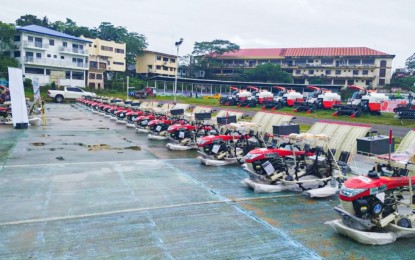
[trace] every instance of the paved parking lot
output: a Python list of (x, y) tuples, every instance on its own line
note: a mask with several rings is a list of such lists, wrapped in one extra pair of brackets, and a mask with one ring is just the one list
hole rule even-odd
[(228, 259), (320, 259), (413, 259), (413, 239), (402, 239), (391, 245), (381, 246), (367, 246), (358, 244), (333, 232), (325, 222), (339, 217), (332, 208), (338, 202), (335, 196), (325, 199), (314, 200), (303, 197), (300, 193), (288, 192), (269, 194), (256, 194), (242, 185), (241, 181), (247, 176), (239, 166), (223, 167), (205, 167), (198, 162), (194, 151), (178, 152), (166, 151), (165, 141), (148, 141), (146, 136), (76, 106), (67, 104), (47, 104), (47, 126), (33, 127), (27, 130), (15, 130), (8, 126), (0, 126), (0, 203), (2, 207), (0, 217), (0, 258), (85, 258)]

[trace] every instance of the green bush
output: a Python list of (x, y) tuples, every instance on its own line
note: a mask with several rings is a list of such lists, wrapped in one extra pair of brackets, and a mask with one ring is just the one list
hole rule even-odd
[(33, 87), (32, 80), (28, 78), (25, 78), (23, 84), (25, 89), (33, 89)]

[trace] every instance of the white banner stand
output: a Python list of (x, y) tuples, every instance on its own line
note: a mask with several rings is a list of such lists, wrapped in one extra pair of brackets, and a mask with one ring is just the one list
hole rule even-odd
[(9, 81), (9, 87), (11, 99), (13, 125), (15, 129), (27, 129), (29, 120), (28, 119), (27, 109), (25, 96), (23, 82), (23, 77), (22, 70), (17, 68), (8, 67)]
[(39, 97), (40, 99), (40, 91), (39, 84), (39, 80), (38, 78), (34, 78), (32, 82), (34, 95), (34, 100), (32, 101), (36, 101)]

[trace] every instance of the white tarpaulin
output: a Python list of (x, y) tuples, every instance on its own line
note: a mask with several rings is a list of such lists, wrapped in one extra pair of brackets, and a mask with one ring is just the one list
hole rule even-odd
[(22, 70), (17, 68), (13, 68), (9, 67), (8, 69), (9, 79), (9, 85), (11, 100), (12, 114), (13, 126), (16, 127), (16, 124), (22, 125), (23, 124), (28, 124), (28, 117), (25, 96), (23, 82), (23, 77)]

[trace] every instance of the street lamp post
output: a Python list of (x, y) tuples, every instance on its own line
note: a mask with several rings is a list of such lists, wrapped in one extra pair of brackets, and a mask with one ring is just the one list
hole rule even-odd
[(179, 38), (181, 39), (177, 42), (175, 42), (175, 45), (177, 49), (176, 62), (176, 67), (175, 80), (173, 92), (174, 100), (175, 103), (176, 101), (177, 84), (178, 73), (179, 55), (179, 48), (180, 46), (183, 42), (183, 38)]

